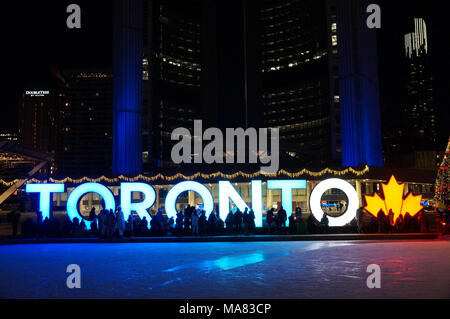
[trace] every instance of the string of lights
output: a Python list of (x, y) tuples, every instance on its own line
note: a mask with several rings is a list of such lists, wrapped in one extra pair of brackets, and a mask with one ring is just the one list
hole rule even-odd
[[(240, 177), (247, 178), (256, 178), (261, 176), (268, 177), (276, 177), (285, 176), (291, 178), (296, 178), (303, 175), (308, 175), (312, 177), (319, 177), (327, 174), (331, 174), (337, 176), (342, 176), (350, 173), (357, 176), (361, 176), (369, 172), (369, 168), (366, 164), (365, 169), (359, 170), (350, 167), (342, 170), (335, 170), (328, 168), (316, 172), (305, 169), (295, 172), (289, 172), (283, 169), (273, 174), (264, 173), (260, 171), (253, 173), (246, 173), (241, 171), (231, 174), (227, 174), (219, 171), (214, 173), (207, 174), (199, 172), (192, 175), (186, 175), (179, 173), (170, 176), (159, 174), (152, 176), (139, 175), (134, 177), (128, 177), (123, 175), (113, 178), (109, 178), (105, 176), (94, 178), (85, 177), (78, 179), (67, 177), (63, 179), (59, 179), (49, 178), (48, 181), (52, 183), (66, 183), (79, 184), (89, 182), (99, 183), (103, 182), (113, 184), (113, 183), (142, 181), (147, 182), (153, 182), (157, 180), (166, 181), (173, 181), (178, 179), (189, 180), (194, 180), (199, 178), (206, 179), (213, 179), (222, 178), (232, 180)], [(0, 183), (6, 186), (10, 186), (17, 182), (17, 179), (9, 182), (0, 179)], [(28, 183), (39, 183), (48, 182), (33, 178), (26, 182)]]

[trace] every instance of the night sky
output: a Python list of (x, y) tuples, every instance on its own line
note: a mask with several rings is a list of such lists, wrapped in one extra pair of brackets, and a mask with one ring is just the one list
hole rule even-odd
[[(72, 1), (61, 0), (57, 1), (14, 1), (3, 5), (1, 24), (2, 97), (2, 115), (0, 119), (0, 131), (15, 131), (17, 127), (17, 108), (21, 92), (28, 87), (39, 85), (43, 87), (54, 84), (50, 71), (52, 63), (60, 69), (81, 68), (112, 68), (112, 1), (100, 0), (90, 1), (82, 0)], [(448, 122), (450, 99), (450, 62), (447, 46), (450, 30), (445, 11), (440, 5), (441, 1), (385, 1), (376, 1), (382, 7), (382, 28), (379, 32), (380, 87), (382, 91), (382, 113), (389, 111), (391, 116), (400, 115), (403, 96), (399, 93), (404, 89), (404, 79), (401, 75), (401, 64), (404, 59), (403, 34), (413, 31), (412, 17), (424, 17), (427, 24), (433, 75), (435, 79), (435, 95), (437, 104), (441, 138), (445, 139), (450, 132), (444, 122)], [(80, 4), (82, 11), (82, 30), (69, 30), (66, 26), (66, 7), (71, 3)]]
[[(3, 90), (2, 101), (2, 116), (0, 120), (1, 131), (17, 130), (17, 106), (20, 100), (21, 92), (28, 87), (37, 85), (38, 86), (54, 85), (55, 81), (52, 77), (50, 72), (52, 63), (59, 69), (82, 68), (112, 68), (112, 17), (113, 13), (111, 0), (78, 1), (57, 0), (59, 1), (14, 1), (4, 5), (1, 21), (2, 43), (1, 57), (2, 65), (2, 86)], [(67, 14), (66, 9), (70, 3), (76, 3), (80, 5), (82, 14), (82, 29), (68, 29), (66, 25)]]

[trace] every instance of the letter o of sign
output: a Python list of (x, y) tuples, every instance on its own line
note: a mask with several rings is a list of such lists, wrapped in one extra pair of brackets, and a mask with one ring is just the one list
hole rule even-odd
[(338, 189), (344, 192), (348, 199), (348, 204), (346, 212), (342, 215), (338, 217), (328, 217), (330, 227), (336, 227), (343, 226), (349, 223), (356, 217), (356, 213), (359, 205), (359, 200), (357, 192), (351, 184), (343, 180), (339, 179), (328, 179), (321, 182), (315, 187), (311, 193), (310, 198), (310, 204), (311, 212), (315, 218), (319, 221), (321, 220), (324, 214), (321, 205), (321, 198), (324, 193), (328, 190), (334, 188)]
[[(100, 195), (103, 199), (105, 203), (105, 209), (115, 211), (115, 200), (113, 195), (111, 191), (107, 187), (97, 183), (85, 183), (75, 188), (70, 194), (67, 201), (67, 211), (69, 218), (73, 221), (74, 218), (78, 218), (81, 222), (82, 217), (77, 207), (79, 199), (84, 195), (88, 193), (96, 193)], [(85, 223), (88, 230), (90, 229), (90, 223)]]
[(178, 196), (182, 193), (187, 191), (191, 191), (195, 192), (199, 194), (203, 201), (204, 209), (206, 213), (207, 218), (214, 208), (214, 200), (209, 190), (203, 185), (197, 182), (193, 181), (186, 181), (179, 183), (172, 188), (171, 188), (166, 197), (165, 206), (166, 214), (168, 218), (176, 218), (177, 212), (176, 207), (176, 203)]

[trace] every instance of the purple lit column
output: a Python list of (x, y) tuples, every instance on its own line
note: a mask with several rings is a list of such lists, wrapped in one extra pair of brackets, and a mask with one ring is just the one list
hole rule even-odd
[(113, 105), (113, 174), (135, 175), (141, 173), (142, 169), (142, 67), (143, 37), (142, 30), (143, 18), (142, 9), (143, 5), (142, 0), (114, 0), (114, 85), (113, 90), (114, 94)]
[(341, 118), (341, 132), (342, 166), (357, 166), (363, 164), (371, 166), (383, 166), (382, 155), (379, 93), (377, 55), (376, 29), (369, 29), (366, 23), (367, 15), (366, 8), (371, 2), (367, 0), (339, 0), (337, 4), (337, 21), (339, 65), (339, 83)]

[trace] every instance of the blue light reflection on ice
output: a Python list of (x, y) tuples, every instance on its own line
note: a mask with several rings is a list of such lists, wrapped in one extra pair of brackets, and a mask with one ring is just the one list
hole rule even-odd
[(198, 271), (204, 271), (208, 272), (216, 270), (228, 270), (253, 264), (262, 262), (269, 259), (277, 258), (286, 256), (290, 255), (290, 250), (283, 250), (275, 253), (271, 253), (260, 251), (254, 253), (248, 254), (234, 255), (224, 256), (217, 259), (210, 260), (206, 260), (198, 262), (190, 263), (178, 266), (166, 270), (163, 272), (173, 272), (182, 270), (187, 269), (198, 269)]

